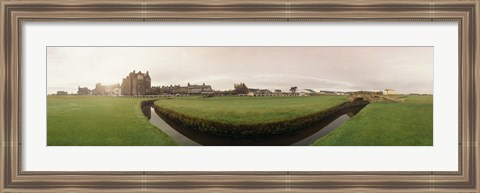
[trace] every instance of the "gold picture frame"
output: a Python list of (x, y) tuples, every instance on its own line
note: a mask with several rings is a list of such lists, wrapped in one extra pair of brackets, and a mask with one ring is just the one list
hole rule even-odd
[[(283, 1), (271, 0), (207, 0), (203, 1), (187, 0), (80, 0), (66, 1), (44, 0), (2, 0), (0, 6), (0, 79), (0, 99), (2, 103), (0, 110), (0, 192), (390, 192), (480, 192), (479, 122), (480, 98), (479, 80), (480, 40), (480, 2), (476, 0), (367, 0), (363, 1), (353, 0), (330, 1), (316, 0)], [(280, 22), (297, 22), (301, 21), (320, 22), (365, 21), (410, 22), (429, 22), (452, 21), (459, 23), (459, 139), (459, 170), (454, 172), (428, 171), (418, 172), (414, 171), (402, 172), (391, 171), (371, 172), (300, 172), (290, 171), (242, 172), (217, 172), (213, 171), (195, 172), (142, 171), (82, 172), (61, 172), (53, 171), (41, 172), (23, 171), (21, 163), (22, 142), (21, 138), (22, 80), (21, 74), (22, 52), (22, 22), (34, 22), (81, 21), (90, 22), (153, 22), (212, 21), (255, 22), (259, 21)]]

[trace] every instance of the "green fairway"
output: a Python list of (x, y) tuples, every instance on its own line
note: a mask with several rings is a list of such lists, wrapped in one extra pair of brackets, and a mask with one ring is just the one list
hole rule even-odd
[(302, 116), (325, 110), (347, 101), (345, 96), (306, 96), (304, 97), (214, 97), (210, 98), (192, 97), (183, 98), (161, 99), (155, 102), (157, 106), (183, 114), (191, 116), (224, 123), (235, 124), (245, 124), (266, 123), (293, 119)]
[[(176, 145), (175, 141), (150, 123), (141, 111), (140, 102), (148, 99), (138, 98), (106, 97), (93, 96), (47, 96), (47, 145), (52, 146), (132, 146), (149, 145), (153, 146)], [(378, 102), (369, 104), (356, 115), (339, 127), (324, 137), (316, 141), (313, 145), (332, 146), (429, 146), (433, 144), (433, 96), (406, 96), (404, 102)], [(347, 101), (345, 96), (311, 96), (309, 97), (214, 97), (208, 98), (190, 97), (161, 98), (154, 104), (163, 108), (194, 117), (231, 124), (258, 124), (289, 120), (314, 113), (323, 111)]]
[(351, 119), (346, 122), (341, 126), (330, 133), (326, 136), (316, 141), (313, 145), (332, 146), (429, 146), (433, 145), (433, 96), (406, 96), (404, 102), (397, 103), (391, 102), (384, 102), (372, 103), (367, 106)]
[(47, 144), (50, 146), (146, 146), (169, 145), (175, 145), (175, 141), (154, 126), (150, 124), (148, 119), (143, 114), (140, 107), (140, 102), (146, 99), (135, 98), (105, 97), (95, 96), (47, 96)]

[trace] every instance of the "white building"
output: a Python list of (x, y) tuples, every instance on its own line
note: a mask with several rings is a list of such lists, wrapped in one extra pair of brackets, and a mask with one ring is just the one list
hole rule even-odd
[(395, 90), (393, 89), (384, 89), (386, 90), (382, 91), (382, 94), (385, 95), (396, 95), (397, 94)]

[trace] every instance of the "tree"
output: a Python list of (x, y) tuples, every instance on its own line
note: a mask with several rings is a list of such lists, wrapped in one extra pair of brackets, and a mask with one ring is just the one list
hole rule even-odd
[(237, 94), (248, 94), (248, 88), (244, 83), (240, 83), (238, 84), (234, 84), (234, 93)]
[(296, 91), (298, 87), (296, 86), (294, 86), (290, 88), (290, 92), (292, 93), (296, 93)]

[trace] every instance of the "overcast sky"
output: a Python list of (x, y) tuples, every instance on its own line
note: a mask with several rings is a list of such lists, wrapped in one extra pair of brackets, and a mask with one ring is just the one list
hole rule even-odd
[(109, 84), (118, 83), (133, 70), (144, 72), (148, 70), (152, 80), (152, 86), (181, 84), (210, 84), (216, 90), (226, 90), (233, 89), (233, 84), (243, 82), (250, 88), (280, 89), (287, 91), (292, 86), (296, 86), (301, 89), (349, 91), (360, 90), (383, 90), (387, 88), (395, 89), (400, 93), (433, 93), (433, 47), (47, 47), (47, 79), (48, 93), (54, 93), (59, 90), (76, 93), (78, 86), (86, 86), (93, 90), (96, 83)]

